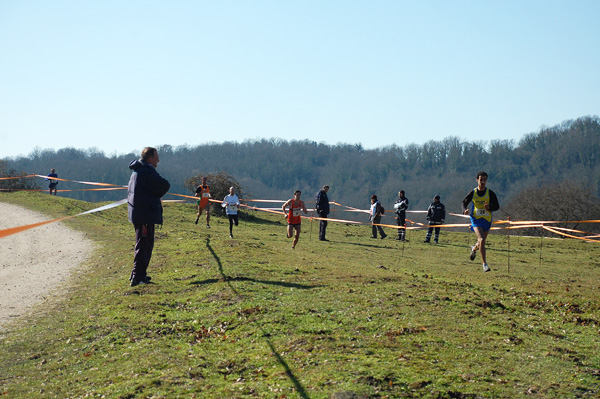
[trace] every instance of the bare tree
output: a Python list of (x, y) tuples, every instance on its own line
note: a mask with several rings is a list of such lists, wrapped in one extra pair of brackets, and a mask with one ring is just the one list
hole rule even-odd
[[(567, 227), (592, 232), (600, 231), (600, 227), (596, 224), (581, 223), (582, 220), (595, 220), (600, 213), (600, 199), (591, 187), (582, 184), (564, 180), (558, 183), (532, 187), (527, 187), (515, 195), (505, 209), (511, 216), (512, 220), (551, 221), (561, 221), (560, 227)], [(534, 234), (540, 235), (541, 233), (538, 229)]]

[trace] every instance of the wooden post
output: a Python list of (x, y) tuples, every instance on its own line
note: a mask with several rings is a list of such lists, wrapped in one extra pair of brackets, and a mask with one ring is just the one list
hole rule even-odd
[(405, 244), (407, 237), (407, 235), (406, 226), (401, 226), (401, 228), (404, 228), (404, 236), (403, 234), (404, 240), (402, 242), (402, 257), (404, 257)]
[(508, 256), (507, 265), (508, 273), (510, 273), (510, 233), (511, 221), (509, 216), (508, 219), (508, 234), (507, 238), (508, 242)]
[(540, 245), (540, 253), (539, 266), (541, 267), (542, 262), (542, 258), (543, 242), (544, 229), (543, 228), (543, 222), (542, 224), (542, 231)]

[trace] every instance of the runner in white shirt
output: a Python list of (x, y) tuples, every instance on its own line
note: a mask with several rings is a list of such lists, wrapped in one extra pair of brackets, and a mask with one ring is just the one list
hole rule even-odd
[(233, 238), (232, 230), (233, 228), (233, 224), (238, 227), (238, 208), (240, 204), (238, 196), (234, 192), (234, 187), (230, 187), (229, 192), (222, 202), (222, 207), (226, 208), (226, 212), (230, 223), (229, 228), (230, 234), (230, 238)]

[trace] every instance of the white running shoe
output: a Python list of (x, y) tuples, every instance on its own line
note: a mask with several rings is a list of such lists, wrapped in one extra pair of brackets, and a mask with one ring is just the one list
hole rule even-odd
[(484, 263), (483, 266), (483, 271), (485, 272), (489, 272), (491, 270), (487, 264), (488, 263)]
[(471, 249), (470, 260), (472, 261), (474, 260), (476, 256), (476, 252), (475, 245), (473, 245), (472, 247), (471, 245)]

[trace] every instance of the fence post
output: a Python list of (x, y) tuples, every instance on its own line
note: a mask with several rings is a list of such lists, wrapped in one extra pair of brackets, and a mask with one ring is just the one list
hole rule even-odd
[(507, 263), (508, 269), (508, 275), (510, 272), (510, 230), (511, 224), (510, 215), (508, 218), (508, 234), (507, 238), (508, 242), (508, 265)]

